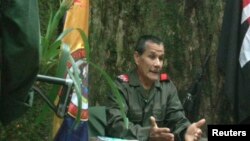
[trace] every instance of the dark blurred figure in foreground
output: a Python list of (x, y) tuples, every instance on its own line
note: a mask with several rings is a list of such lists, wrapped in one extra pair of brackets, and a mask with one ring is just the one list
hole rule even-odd
[(0, 120), (3, 125), (7, 125), (8, 123), (21, 116), (25, 112), (32, 102), (31, 91), (30, 91), (35, 79), (38, 72), (39, 62), (39, 43), (40, 29), (39, 24), (38, 1), (36, 0), (0, 0), (0, 110)]

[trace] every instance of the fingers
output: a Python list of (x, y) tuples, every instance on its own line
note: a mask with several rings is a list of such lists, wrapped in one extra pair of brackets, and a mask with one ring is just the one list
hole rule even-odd
[(206, 120), (204, 119), (202, 119), (190, 125), (187, 130), (185, 136), (185, 140), (188, 141), (197, 141), (201, 138), (202, 134), (202, 132), (201, 127), (204, 126), (205, 122), (206, 124)]
[(152, 115), (150, 118), (151, 122), (151, 126), (154, 132), (159, 133), (163, 132), (164, 133), (170, 133), (170, 129), (168, 128), (159, 128), (154, 117)]
[[(202, 130), (199, 128), (198, 127), (193, 135), (193, 141), (197, 141), (201, 138), (202, 134)], [(201, 124), (200, 123), (200, 125), (201, 125)], [(202, 123), (202, 125), (203, 125), (203, 124)]]
[(202, 135), (202, 131), (199, 129), (198, 129), (195, 134), (196, 137), (197, 135), (197, 137)]
[(174, 141), (174, 134), (170, 133), (160, 133), (162, 134), (151, 135), (150, 137), (150, 141)]
[(195, 123), (198, 128), (199, 126), (199, 128), (203, 126), (206, 122), (206, 120), (204, 119), (203, 119), (199, 120), (199, 121)]
[(154, 128), (158, 128), (157, 124), (154, 117), (152, 115), (150, 118), (151, 123), (151, 127)]
[(194, 136), (197, 140), (201, 138), (202, 134), (202, 130), (201, 129), (197, 129), (196, 134), (195, 132)]
[(170, 129), (168, 128), (159, 128), (154, 117), (152, 115), (150, 118), (151, 125), (150, 136), (150, 140), (153, 141), (163, 141), (161, 140), (168, 141), (174, 141), (174, 134), (170, 132)]
[(170, 129), (168, 128), (159, 128), (156, 122), (156, 120), (152, 115), (150, 118), (151, 125), (150, 136), (150, 141), (174, 141), (174, 134), (170, 132)]
[(206, 122), (206, 120), (204, 119), (203, 119), (199, 120), (199, 121), (195, 123), (196, 128), (194, 133), (193, 136), (194, 134), (194, 139), (195, 141), (200, 139), (202, 135), (202, 130), (200, 129)]
[(158, 128), (157, 131), (163, 133), (170, 133), (170, 129), (168, 128)]
[(163, 137), (165, 138), (165, 140), (170, 141), (174, 141), (174, 134), (172, 133), (163, 133), (161, 134), (162, 136)]

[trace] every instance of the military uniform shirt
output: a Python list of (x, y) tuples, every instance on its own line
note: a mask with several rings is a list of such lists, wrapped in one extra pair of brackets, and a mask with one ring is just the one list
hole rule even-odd
[(120, 109), (118, 105), (115, 101), (115, 97), (111, 94), (108, 99), (107, 114), (107, 120), (108, 126), (106, 131), (108, 136), (123, 138), (128, 139), (136, 139), (140, 141), (145, 141), (149, 139), (150, 121), (150, 116), (154, 116), (156, 120), (158, 127), (168, 127), (175, 135), (175, 140), (182, 140), (183, 136), (179, 134), (184, 133), (186, 129), (190, 124), (189, 120), (185, 116), (182, 105), (178, 97), (178, 94), (176, 88), (172, 82), (167, 79), (156, 81), (150, 90), (145, 90), (140, 83), (136, 70), (134, 70), (127, 75), (128, 78), (122, 79), (118, 79), (116, 83), (124, 101), (126, 115), (129, 121), (128, 129), (126, 128), (123, 120), (121, 114)]

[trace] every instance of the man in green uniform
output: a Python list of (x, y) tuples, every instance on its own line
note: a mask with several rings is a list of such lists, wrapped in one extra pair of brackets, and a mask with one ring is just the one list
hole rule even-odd
[(29, 105), (29, 92), (35, 80), (38, 71), (39, 61), (39, 42), (40, 30), (39, 23), (38, 4), (37, 0), (0, 0), (0, 66), (0, 121), (4, 124), (8, 124), (9, 122), (22, 115)]
[(107, 136), (129, 139), (136, 139), (140, 141), (172, 141), (176, 140), (181, 141), (196, 141), (200, 139), (202, 132), (200, 128), (205, 124), (205, 118), (195, 123), (191, 124), (185, 116), (182, 105), (178, 97), (177, 91), (175, 86), (168, 78), (167, 74), (160, 74), (163, 66), (164, 54), (164, 46), (162, 41), (157, 37), (149, 35), (145, 35), (139, 39), (134, 53), (134, 58), (137, 68), (127, 75), (120, 75), (116, 83), (124, 101), (126, 115), (129, 121), (128, 129), (125, 127), (118, 104), (117, 104), (114, 96), (110, 95), (107, 108)]

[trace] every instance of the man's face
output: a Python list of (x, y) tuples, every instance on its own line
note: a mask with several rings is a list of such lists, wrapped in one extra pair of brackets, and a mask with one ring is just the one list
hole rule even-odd
[(164, 48), (163, 44), (157, 45), (159, 44), (153, 43), (148, 41), (147, 43), (146, 41), (146, 47), (144, 53), (141, 55), (138, 54), (138, 52), (135, 52), (134, 56), (135, 62), (137, 65), (137, 69), (139, 76), (140, 81), (142, 81), (145, 83), (152, 83), (157, 80), (159, 79), (159, 75), (161, 70), (162, 70), (164, 57)]

